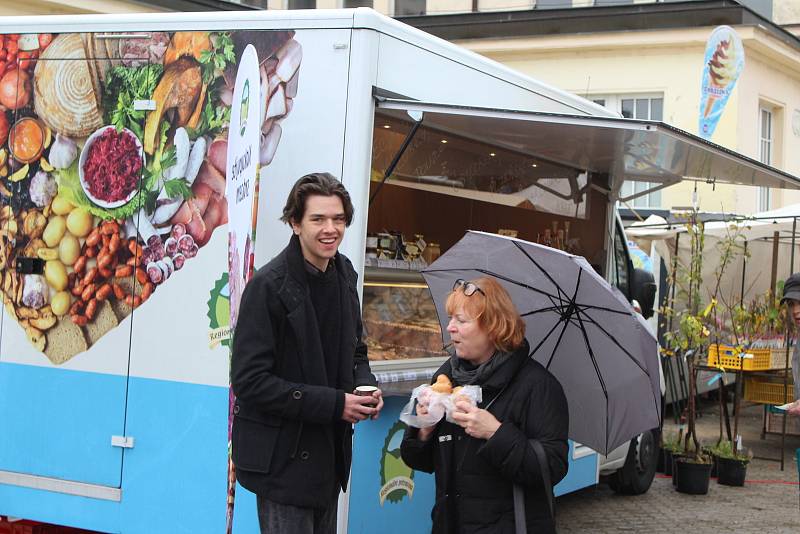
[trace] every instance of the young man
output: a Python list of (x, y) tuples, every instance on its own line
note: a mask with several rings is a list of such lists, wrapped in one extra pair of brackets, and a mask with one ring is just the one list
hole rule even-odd
[[(800, 273), (794, 273), (787, 278), (784, 285), (783, 294), (780, 304), (787, 303), (790, 317), (796, 327), (800, 327)], [(787, 411), (791, 414), (800, 416), (800, 343), (795, 345), (792, 357), (792, 368), (794, 387), (794, 395), (795, 401)]]
[(337, 252), (346, 228), (352, 222), (353, 208), (348, 192), (338, 180), (328, 173), (315, 173), (301, 177), (292, 188), (281, 219), (292, 227), (293, 235), (285, 249), (251, 278), (243, 293), (233, 344), (231, 382), (236, 398), (232, 436), (233, 458), (239, 483), (256, 494), (261, 533), (310, 534), (335, 533), (338, 492), (347, 487), (352, 449), (352, 424), (378, 415), (384, 403), (379, 389), (371, 396), (353, 395), (356, 386), (377, 385), (369, 366), (366, 346), (362, 340), (362, 326), (356, 274), (350, 260)]

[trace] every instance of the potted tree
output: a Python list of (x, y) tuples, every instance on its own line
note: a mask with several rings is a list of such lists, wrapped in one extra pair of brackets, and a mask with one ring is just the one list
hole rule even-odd
[(748, 463), (752, 457), (752, 453), (742, 453), (737, 451), (730, 440), (722, 440), (713, 448), (712, 452), (717, 460), (718, 468), (718, 483), (723, 485), (734, 486), (743, 486), (746, 478), (746, 471)]
[(663, 436), (662, 450), (663, 464), (663, 473), (666, 475), (673, 476), (673, 456), (681, 449), (679, 434), (671, 434), (667, 436)]
[(702, 221), (697, 221), (696, 212), (692, 212), (685, 228), (690, 239), (691, 252), (688, 264), (680, 261), (675, 262), (670, 282), (676, 285), (676, 296), (682, 305), (679, 309), (674, 300), (663, 315), (673, 324), (676, 318), (678, 328), (665, 333), (665, 343), (671, 352), (684, 358), (688, 368), (689, 396), (687, 406), (687, 430), (682, 439), (682, 456), (675, 461), (673, 476), (678, 491), (691, 494), (706, 494), (708, 490), (711, 468), (710, 458), (703, 453), (695, 430), (697, 379), (695, 368), (695, 358), (706, 353), (709, 342), (710, 331), (706, 324), (714, 307), (714, 300), (702, 308), (702, 270), (704, 241), (704, 226)]

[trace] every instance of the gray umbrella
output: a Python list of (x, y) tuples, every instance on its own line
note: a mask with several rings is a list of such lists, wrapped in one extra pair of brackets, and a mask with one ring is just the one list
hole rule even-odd
[(660, 426), (661, 403), (657, 342), (638, 313), (634, 311), (623, 295), (598, 274), (584, 258), (525, 241), (486, 233), (469, 231), (460, 241), (422, 272), (435, 302), (445, 342), (449, 342), (445, 301), (457, 278), (468, 280), (486, 276), (494, 277), (507, 289), (526, 324), (526, 336), (530, 344), (532, 356), (549, 370), (561, 383), (569, 404), (570, 438), (605, 454), (643, 432)]

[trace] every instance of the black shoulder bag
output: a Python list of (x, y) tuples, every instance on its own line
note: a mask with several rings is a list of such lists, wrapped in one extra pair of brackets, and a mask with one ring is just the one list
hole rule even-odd
[[(530, 439), (529, 442), (535, 452), (540, 468), (544, 489), (547, 499), (551, 517), (554, 519), (553, 492), (550, 480), (549, 465), (543, 447), (539, 441), (535, 439)], [(516, 534), (527, 534), (525, 502), (524, 497), (524, 490), (520, 484), (514, 484), (513, 489), (513, 493)]]
[[(554, 507), (553, 503), (554, 497), (551, 483), (549, 465), (547, 461), (545, 452), (542, 445), (538, 440), (531, 438), (528, 442), (533, 448), (537, 458), (539, 465), (545, 492), (547, 499), (551, 517), (554, 519)], [(516, 534), (527, 534), (526, 513), (524, 495), (524, 490), (520, 484), (513, 484), (513, 496)], [(505, 390), (508, 385), (508, 382), (499, 393), (483, 408), (487, 410)]]

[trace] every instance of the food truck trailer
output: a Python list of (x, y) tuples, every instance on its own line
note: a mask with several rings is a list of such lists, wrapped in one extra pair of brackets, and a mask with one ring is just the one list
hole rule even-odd
[[(0, 273), (4, 305), (0, 330), (0, 515), (107, 532), (221, 532), (225, 527), (229, 396), (230, 298), (227, 225), (233, 200), (226, 195), (228, 132), (239, 60), (250, 44), (257, 55), (257, 81), (246, 104), (257, 107), (259, 179), (252, 262), (262, 266), (285, 246), (291, 232), (278, 220), (291, 184), (306, 172), (325, 171), (340, 177), (353, 199), (356, 215), (341, 247), (358, 271), (368, 354), (387, 400), (380, 419), (356, 424), (351, 485), (340, 501), (339, 532), (422, 532), (429, 528), (434, 489), (432, 477), (404, 466), (398, 452), (403, 428), (397, 417), (413, 387), (427, 381), (445, 357), (435, 308), (418, 272), (471, 229), (514, 235), (581, 255), (628, 297), (652, 308), (652, 282), (633, 269), (614, 206), (623, 180), (640, 180), (662, 187), (686, 179), (712, 179), (778, 187), (795, 185), (794, 178), (663, 124), (622, 119), (589, 101), (548, 86), (463, 49), (365, 9), (6, 18), (0, 21), (0, 147)], [(557, 495), (595, 484), (604, 473), (619, 492), (644, 493), (652, 482), (658, 428), (605, 456), (571, 441), (569, 475), (556, 487)], [(233, 532), (257, 530), (254, 496), (238, 486)]]

